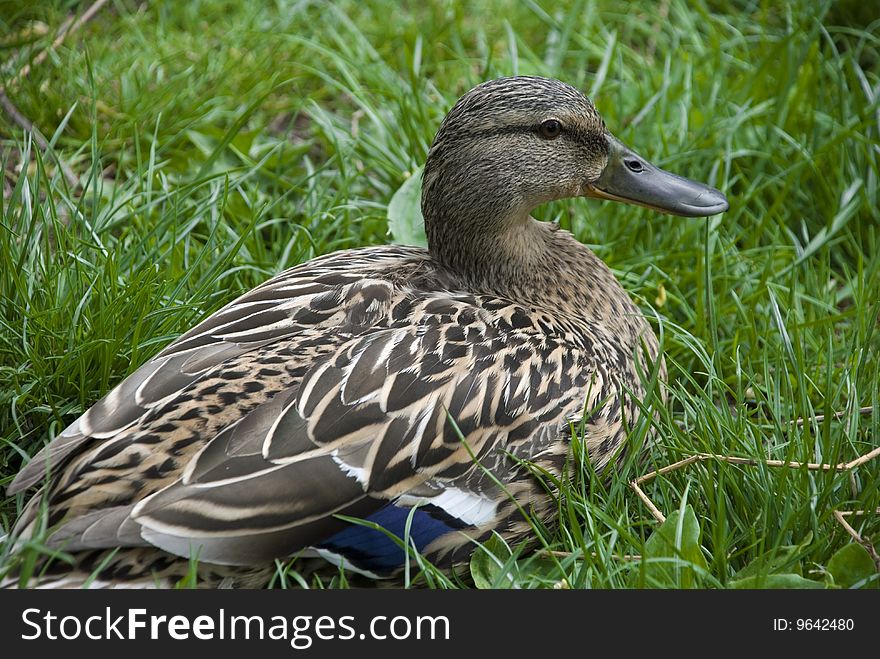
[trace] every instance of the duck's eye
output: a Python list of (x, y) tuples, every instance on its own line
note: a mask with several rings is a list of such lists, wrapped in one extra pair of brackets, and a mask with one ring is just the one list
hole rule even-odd
[(562, 125), (557, 119), (548, 119), (541, 123), (540, 128), (540, 132), (541, 136), (547, 139), (553, 139), (559, 136), (562, 130)]
[(625, 159), (624, 162), (626, 166), (630, 170), (635, 173), (640, 173), (644, 169), (642, 164), (639, 160), (633, 159)]

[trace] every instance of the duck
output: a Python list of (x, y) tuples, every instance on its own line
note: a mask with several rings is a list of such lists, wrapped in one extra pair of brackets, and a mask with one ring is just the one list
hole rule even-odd
[(657, 168), (611, 134), (593, 103), (578, 89), (554, 78), (515, 76), (486, 81), (467, 91), (447, 113), (426, 156), (420, 200), (428, 248), (397, 245), (363, 247), (322, 255), (278, 274), (201, 321), (124, 379), (24, 465), (7, 490), (11, 494), (33, 491), (10, 535), (15, 544), (35, 538), (73, 558), (43, 562), (30, 577), (6, 575), (14, 587), (174, 587), (197, 565), (199, 587), (262, 587), (281, 561), (292, 559), (393, 584), (416, 553), (440, 569), (453, 571), (467, 562), (476, 547), (496, 533), (509, 544), (530, 546), (534, 520), (553, 525), (555, 497), (536, 473), (562, 478), (572, 457), (572, 424), (576, 424), (595, 473), (616, 467), (630, 451), (627, 429), (641, 413), (636, 401), (647, 394), (640, 374), (662, 359), (654, 331), (609, 268), (571, 233), (531, 215), (536, 208), (553, 200), (587, 197), (639, 205), (664, 213), (690, 217), (710, 216), (729, 209), (720, 190)]

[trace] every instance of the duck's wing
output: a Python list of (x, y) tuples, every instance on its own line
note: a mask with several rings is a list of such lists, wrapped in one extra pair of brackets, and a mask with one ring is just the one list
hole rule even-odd
[[(399, 325), (352, 337), (312, 366), (296, 389), (279, 394), (212, 438), (172, 484), (141, 501), (125, 514), (122, 526), (101, 530), (114, 543), (124, 525), (139, 527), (139, 536), (157, 547), (182, 556), (196, 555), (208, 563), (245, 565), (287, 555), (327, 540), (344, 527), (337, 514), (364, 518), (425, 483), (453, 480), (477, 468), (475, 461), (512, 441), (527, 442), (541, 429), (557, 428), (581, 394), (577, 354), (534, 331), (519, 331), (469, 301), (445, 298), (399, 303), (395, 308), (402, 314)], [(68, 538), (74, 545), (84, 537), (79, 527)]]
[(75, 452), (88, 442), (115, 438), (134, 425), (151, 410), (158, 407), (221, 363), (265, 345), (310, 329), (331, 328), (338, 332), (355, 334), (370, 327), (387, 313), (392, 287), (389, 282), (369, 277), (368, 273), (406, 255), (405, 248), (376, 248), (337, 253), (311, 261), (280, 274), (235, 300), (193, 328), (135, 371), (48, 444), (20, 471), (8, 488), (10, 494), (25, 490), (59, 471)]

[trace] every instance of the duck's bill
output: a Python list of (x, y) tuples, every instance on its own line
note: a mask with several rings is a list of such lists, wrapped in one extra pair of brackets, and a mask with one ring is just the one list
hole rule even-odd
[(609, 157), (607, 166), (598, 179), (586, 186), (585, 194), (592, 197), (639, 205), (665, 213), (689, 217), (709, 216), (726, 211), (730, 207), (726, 198), (718, 189), (668, 172), (656, 167), (614, 138), (609, 137)]

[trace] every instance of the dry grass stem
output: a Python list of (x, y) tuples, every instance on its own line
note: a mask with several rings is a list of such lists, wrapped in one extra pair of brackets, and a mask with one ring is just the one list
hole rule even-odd
[[(856, 468), (880, 456), (880, 446), (849, 462), (836, 465), (821, 463), (805, 463), (793, 461), (769, 460), (761, 460), (716, 454), (698, 453), (639, 477), (631, 482), (630, 486), (645, 505), (654, 518), (661, 524), (666, 521), (666, 517), (642, 489), (641, 485), (661, 475), (675, 471), (694, 463), (710, 460), (716, 460), (733, 464), (751, 466), (757, 466), (761, 464), (772, 467), (804, 468), (811, 470), (850, 472), (850, 480), (854, 495), (857, 494), (855, 481), (852, 471)], [(859, 535), (844, 521), (841, 511), (834, 511), (834, 515), (838, 520), (856, 540), (867, 547), (877, 561), (877, 555), (872, 546), (861, 539)], [(854, 513), (848, 511), (844, 514), (863, 514), (861, 510)]]

